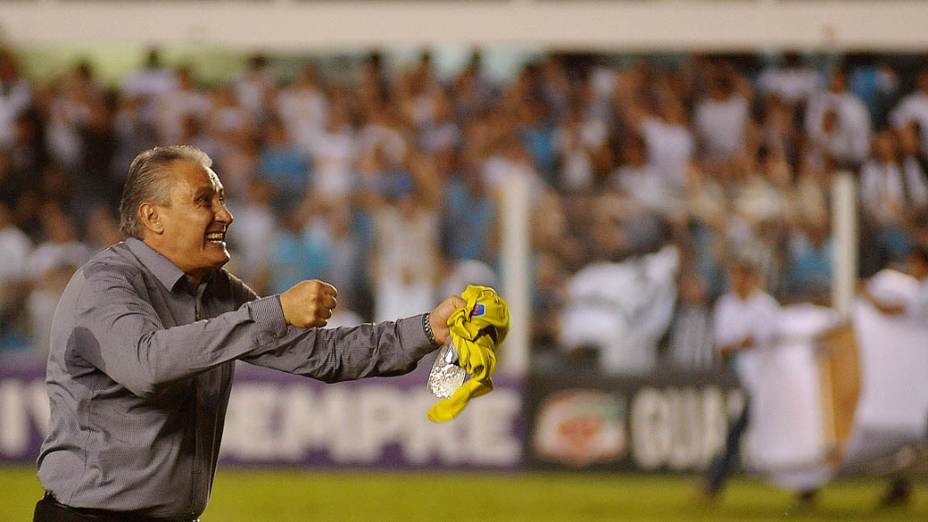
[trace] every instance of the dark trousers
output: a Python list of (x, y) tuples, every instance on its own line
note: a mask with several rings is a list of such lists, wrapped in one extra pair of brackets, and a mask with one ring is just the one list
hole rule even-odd
[(719, 493), (724, 487), (726, 482), (732, 473), (739, 460), (741, 440), (749, 425), (750, 405), (750, 399), (746, 399), (743, 410), (734, 423), (730, 424), (723, 452), (714, 459), (708, 470), (707, 483), (707, 491), (713, 494)]
[(95, 509), (75, 508), (61, 504), (51, 494), (47, 494), (36, 504), (33, 522), (83, 522), (87, 521), (94, 522), (174, 522), (169, 519), (154, 518), (131, 512), (119, 512)]

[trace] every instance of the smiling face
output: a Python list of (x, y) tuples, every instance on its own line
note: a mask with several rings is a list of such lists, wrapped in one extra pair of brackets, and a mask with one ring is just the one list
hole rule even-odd
[(171, 186), (169, 206), (152, 204), (156, 217), (153, 222), (156, 226), (146, 231), (144, 241), (166, 257), (197, 282), (210, 270), (221, 267), (230, 259), (225, 240), (228, 227), (234, 218), (225, 205), (224, 189), (215, 172), (193, 161), (177, 160), (168, 167)]

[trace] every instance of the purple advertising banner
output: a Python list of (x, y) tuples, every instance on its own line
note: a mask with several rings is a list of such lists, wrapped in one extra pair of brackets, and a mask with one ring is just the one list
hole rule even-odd
[[(425, 387), (429, 364), (424, 360), (417, 371), (402, 377), (369, 379), (332, 385), (244, 364), (238, 365), (225, 425), (222, 446), (222, 461), (227, 464), (273, 466), (367, 467), (396, 469), (413, 468), (510, 470), (522, 467), (525, 424), (521, 382), (498, 378), (493, 392), (472, 402), (459, 418), (447, 423), (435, 424), (427, 420), (426, 412), (435, 399)], [(0, 363), (0, 462), (33, 462), (48, 424), (48, 402), (44, 384), (44, 364), (3, 359)]]

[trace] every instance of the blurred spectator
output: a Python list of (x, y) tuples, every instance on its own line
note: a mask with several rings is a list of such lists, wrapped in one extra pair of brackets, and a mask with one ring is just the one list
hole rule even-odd
[(493, 268), (489, 265), (480, 261), (470, 259), (466, 259), (454, 263), (450, 268), (441, 286), (440, 295), (447, 295), (458, 294), (468, 285), (473, 284), (499, 288), (499, 280)]
[(26, 234), (17, 227), (13, 221), (13, 215), (7, 203), (0, 201), (0, 338), (6, 334), (7, 326), (13, 322), (19, 307), (18, 303), (24, 294), (30, 275), (28, 263), (32, 249), (32, 243)]
[(408, 136), (408, 131), (403, 127), (403, 123), (397, 111), (379, 103), (369, 111), (367, 121), (357, 136), (357, 152), (359, 156), (370, 154), (375, 150), (382, 154), (382, 159), (386, 168), (394, 168), (403, 163), (409, 151)]
[(774, 97), (764, 100), (763, 116), (759, 129), (758, 146), (772, 154), (783, 157), (795, 165), (798, 161), (800, 154), (800, 140), (805, 136), (794, 126), (795, 112), (794, 108)]
[(880, 226), (878, 238), (879, 246), (888, 253), (889, 258), (896, 261), (903, 261), (910, 246), (905, 227), (909, 217), (916, 208), (925, 206), (928, 202), (928, 186), (922, 172), (915, 170), (904, 171), (899, 160), (897, 139), (891, 130), (883, 130), (874, 139), (873, 158), (867, 161), (861, 170), (860, 183), (860, 200), (865, 213)]
[[(925, 183), (926, 172), (928, 172), (928, 162), (922, 154), (921, 149), (920, 136), (921, 130), (919, 126), (916, 122), (912, 122), (902, 127), (897, 130), (899, 146), (902, 168), (905, 179), (913, 186), (919, 183), (920, 180)], [(919, 195), (914, 204), (919, 207), (925, 207), (928, 203), (924, 200), (922, 195)]]
[(592, 190), (596, 184), (595, 171), (596, 157), (608, 138), (608, 129), (600, 120), (593, 118), (585, 118), (582, 107), (577, 106), (568, 110), (561, 124), (556, 130), (553, 137), (554, 147), (558, 154), (559, 169), (556, 186), (569, 192), (579, 192)]
[(365, 270), (364, 253), (358, 237), (353, 228), (350, 206), (344, 202), (334, 202), (326, 209), (323, 231), (328, 237), (328, 251), (331, 261), (327, 276), (328, 280), (338, 289), (339, 303), (340, 307), (343, 301), (357, 310), (357, 306), (365, 293), (365, 286), (366, 282), (363, 276)]
[(791, 105), (804, 103), (821, 87), (822, 81), (820, 73), (813, 68), (803, 64), (800, 54), (789, 52), (784, 55), (782, 64), (778, 66), (771, 66), (765, 69), (759, 77), (758, 84), (762, 92), (767, 95), (771, 95), (786, 103)]
[(101, 205), (94, 208), (88, 214), (86, 225), (88, 245), (93, 253), (106, 248), (118, 242), (123, 239), (123, 235), (119, 227), (119, 222), (109, 207)]
[(354, 180), (352, 165), (355, 158), (357, 145), (355, 133), (351, 125), (349, 109), (344, 102), (336, 102), (330, 108), (324, 129), (315, 136), (309, 148), (312, 159), (313, 184), (311, 193), (324, 200), (338, 200), (346, 197), (352, 192)]
[(326, 121), (328, 103), (315, 67), (311, 65), (305, 65), (298, 73), (292, 84), (281, 91), (277, 99), (277, 112), (284, 121), (293, 140), (300, 146), (302, 151), (306, 152), (307, 148), (314, 138), (322, 129)]
[(482, 65), (482, 56), (479, 50), (473, 52), (467, 66), (460, 72), (455, 81), (454, 86), (455, 97), (453, 101), (455, 115), (459, 118), (463, 119), (469, 116), (483, 114), (492, 104), (497, 95), (497, 87), (483, 74)]
[(623, 102), (626, 106), (623, 110), (627, 116), (627, 122), (633, 130), (640, 133), (644, 140), (649, 164), (653, 166), (666, 184), (676, 192), (682, 191), (685, 182), (687, 165), (694, 155), (694, 143), (692, 134), (687, 125), (687, 116), (681, 102), (666, 84), (658, 87), (656, 104), (657, 110), (652, 114), (636, 102)]
[[(107, 121), (106, 106), (98, 103), (92, 111), (96, 111), (95, 125), (90, 126), (90, 115), (87, 121), (85, 139), (99, 141), (91, 150), (84, 150), (84, 156), (87, 160), (102, 163), (106, 157), (111, 157), (113, 177), (122, 181), (127, 172), (132, 159), (140, 152), (154, 146), (158, 141), (155, 125), (144, 116), (146, 100), (142, 97), (122, 92), (118, 98), (116, 110), (111, 122)], [(111, 139), (115, 139), (115, 151), (104, 133), (111, 132)], [(109, 155), (105, 154), (107, 150), (111, 151)], [(165, 95), (167, 91), (158, 95)]]
[(839, 67), (832, 72), (827, 91), (818, 92), (810, 99), (806, 115), (806, 127), (811, 139), (821, 150), (830, 159), (839, 167), (854, 168), (860, 165), (868, 155), (871, 131), (870, 115), (863, 103), (847, 87), (847, 72)]
[(15, 117), (12, 123), (12, 136), (8, 144), (9, 166), (12, 178), (31, 183), (35, 181), (34, 175), (42, 170), (47, 163), (47, 150), (45, 146), (45, 135), (42, 121), (38, 112), (34, 110), (25, 110)]
[(251, 113), (252, 117), (260, 117), (266, 109), (267, 96), (274, 86), (274, 79), (270, 70), (268, 58), (260, 53), (249, 57), (246, 68), (235, 81), (235, 93), (239, 105)]
[(280, 293), (302, 280), (313, 279), (324, 279), (330, 263), (326, 240), (311, 227), (307, 208), (295, 207), (286, 212), (282, 220), (281, 226), (271, 244), (271, 254), (268, 262), (269, 282), (269, 292)]
[(206, 118), (206, 131), (210, 138), (215, 144), (214, 149), (219, 153), (220, 157), (230, 153), (237, 147), (246, 143), (254, 137), (254, 131), (257, 126), (258, 122), (239, 102), (232, 87), (223, 85), (213, 91), (211, 107), (211, 111)]
[[(534, 370), (543, 373), (557, 373), (565, 371), (564, 359), (559, 348), (561, 326), (560, 314), (567, 301), (566, 272), (562, 262), (555, 256), (543, 253), (534, 258), (534, 283), (532, 299), (532, 306), (534, 317), (531, 327), (532, 365)], [(573, 363), (571, 370), (593, 372), (598, 371), (595, 348), (589, 345), (574, 347), (567, 355)]]
[(620, 158), (621, 163), (614, 175), (614, 181), (615, 187), (620, 189), (639, 205), (647, 210), (664, 214), (668, 214), (673, 210), (677, 203), (676, 195), (672, 187), (653, 165), (646, 162), (644, 141), (636, 135), (631, 135), (626, 138), (621, 146)]
[(550, 121), (547, 107), (538, 100), (528, 100), (519, 107), (520, 135), (522, 143), (541, 175), (549, 184), (553, 182), (556, 158), (554, 143), (554, 129)]
[(184, 133), (185, 121), (191, 117), (196, 121), (203, 119), (211, 110), (211, 100), (197, 86), (189, 65), (176, 69), (176, 87), (161, 94), (158, 99), (157, 135), (160, 143), (182, 143), (181, 138)]
[(387, 202), (380, 206), (375, 213), (376, 247), (372, 270), (373, 289), (375, 297), (374, 321), (383, 321), (392, 316), (406, 317), (421, 309), (423, 305), (434, 301), (438, 274), (438, 216), (428, 205), (410, 177), (395, 186)]
[(53, 98), (48, 109), (45, 134), (49, 156), (70, 171), (79, 169), (84, 156), (84, 144), (80, 131), (87, 125), (91, 115), (93, 106), (102, 102), (104, 94), (102, 86), (94, 79), (94, 71), (89, 63), (81, 62), (60, 82), (58, 95)]
[(143, 67), (131, 72), (124, 77), (121, 84), (121, 92), (125, 97), (139, 100), (140, 106), (140, 116), (147, 125), (154, 126), (157, 120), (158, 102), (161, 96), (176, 88), (177, 81), (174, 71), (163, 65), (160, 51), (156, 48), (151, 48), (147, 53)]
[(292, 206), (294, 202), (302, 198), (309, 183), (309, 173), (307, 163), (291, 139), (287, 128), (279, 118), (273, 116), (264, 124), (263, 133), (265, 140), (259, 155), (257, 167), (259, 175), (268, 182), (274, 189), (274, 206), (286, 208)]
[(30, 256), (28, 265), (31, 277), (37, 280), (41, 279), (48, 272), (63, 266), (79, 267), (90, 258), (92, 252), (86, 244), (79, 240), (75, 226), (70, 219), (59, 206), (49, 202), (43, 206), (40, 212), (40, 219), (45, 240), (39, 244)]
[(872, 121), (879, 127), (884, 126), (888, 115), (889, 103), (895, 95), (898, 87), (898, 76), (891, 66), (884, 62), (879, 61), (872, 55), (864, 53), (849, 55), (846, 61), (853, 72), (849, 75), (849, 86), (852, 92), (864, 102), (870, 113)]
[(710, 298), (706, 284), (695, 272), (681, 278), (679, 286), (679, 299), (669, 334), (667, 353), (672, 368), (685, 371), (702, 371), (714, 368), (718, 358), (714, 347), (712, 315), (710, 307)]
[(32, 90), (28, 82), (20, 74), (17, 58), (10, 49), (0, 48), (0, 148), (7, 148), (13, 140), (14, 123), (28, 108), (32, 99)]
[(33, 353), (39, 358), (43, 359), (47, 358), (52, 321), (59, 300), (76, 268), (77, 267), (65, 263), (48, 268), (37, 280), (27, 299), (26, 306), (29, 318), (29, 328)]
[(245, 199), (241, 204), (234, 206), (234, 224), (229, 227), (230, 246), (238, 254), (233, 258), (237, 261), (236, 271), (244, 280), (249, 282), (253, 289), (261, 295), (265, 294), (268, 286), (269, 264), (274, 250), (268, 247), (268, 240), (274, 237), (277, 232), (274, 210), (272, 206), (273, 190), (267, 182), (257, 179), (252, 181), (250, 187), (245, 193)]
[[(724, 289), (723, 260), (730, 249), (754, 248), (765, 287), (781, 301), (816, 300), (826, 297), (833, 249), (828, 231), (830, 182), (836, 168), (860, 170), (862, 264), (867, 272), (904, 259), (913, 244), (928, 240), (928, 182), (925, 177), (928, 160), (928, 68), (913, 78), (905, 68), (892, 69), (894, 58), (848, 57), (823, 86), (820, 69), (791, 54), (750, 83), (754, 71), (742, 61), (720, 57), (683, 59), (684, 66), (672, 69), (655, 57), (549, 55), (529, 62), (498, 85), (485, 74), (479, 50), (450, 80), (439, 79), (427, 49), (409, 66), (390, 69), (377, 51), (349, 70), (310, 63), (299, 66), (291, 83), (279, 81), (273, 56), (251, 56), (239, 76), (200, 86), (194, 67), (165, 68), (156, 49), (112, 91), (99, 81), (89, 63), (81, 62), (60, 76), (32, 83), (20, 75), (12, 50), (0, 50), (0, 198), (10, 216), (4, 230), (20, 230), (43, 273), (79, 263), (77, 259), (118, 239), (111, 213), (130, 159), (141, 149), (171, 141), (194, 144), (213, 156), (237, 219), (228, 236), (247, 282), (262, 294), (302, 277), (327, 278), (339, 287), (350, 321), (401, 315), (396, 307), (422, 307), (442, 282), (456, 281), (464, 267), (496, 268), (502, 196), (510, 179), (525, 178), (530, 184), (533, 305), (532, 340), (541, 369), (648, 371), (662, 341), (668, 358), (687, 367), (702, 367), (698, 330), (708, 328), (713, 303)], [(607, 321), (624, 322), (618, 312), (640, 314), (630, 335), (568, 341), (585, 319), (560, 321), (565, 312), (584, 303), (573, 286), (587, 279), (591, 294), (622, 303), (602, 311)], [(18, 334), (29, 329), (26, 301), (34, 273), (32, 265), (11, 306), (17, 312), (0, 317), (0, 328), (15, 345), (28, 344)], [(685, 259), (687, 277), (657, 276), (647, 268), (668, 247)], [(890, 115), (891, 130), (885, 129), (885, 110), (896, 86), (919, 85)], [(36, 302), (48, 302), (55, 290), (51, 281), (37, 285)], [(651, 296), (651, 309), (628, 295)]]
[(819, 167), (809, 158), (805, 158), (798, 168), (796, 181), (791, 191), (791, 204), (794, 216), (801, 222), (808, 223), (824, 223), (829, 219), (828, 210), (828, 201), (831, 181), (829, 171)]
[(793, 298), (820, 304), (827, 304), (832, 283), (833, 271), (834, 247), (832, 239), (828, 235), (826, 222), (812, 223), (791, 235), (789, 242), (789, 257), (786, 278), (787, 290)]
[(15, 283), (24, 279), (27, 274), (27, 261), (32, 248), (32, 244), (28, 236), (15, 225), (12, 212), (6, 202), (0, 201), (0, 257), (2, 261), (0, 265), (0, 281), (7, 283)]
[(498, 233), (498, 219), (496, 202), (486, 189), (484, 181), (480, 175), (471, 168), (467, 168), (451, 179), (445, 192), (443, 207), (445, 215), (442, 224), (442, 240), (449, 258), (453, 260), (478, 260), (487, 263), (495, 263), (495, 239)]
[(421, 149), (428, 153), (436, 153), (453, 150), (461, 143), (461, 132), (453, 117), (453, 107), (449, 98), (444, 95), (436, 96), (433, 119), (422, 127), (419, 140)]
[[(719, 354), (726, 360), (734, 359), (739, 378), (743, 386), (750, 389), (762, 360), (758, 351), (772, 346), (778, 331), (778, 317), (780, 308), (775, 299), (764, 291), (761, 285), (763, 280), (758, 262), (751, 251), (742, 250), (737, 257), (730, 262), (728, 269), (729, 291), (718, 299), (714, 312), (714, 337)], [(750, 398), (747, 398), (739, 417), (729, 428), (724, 450), (713, 462), (708, 471), (704, 494), (712, 499), (721, 493), (731, 473), (738, 462), (741, 440), (750, 422)]]
[(696, 104), (694, 118), (694, 126), (704, 160), (716, 162), (730, 158), (745, 151), (745, 138), (750, 117), (750, 98), (746, 88), (741, 87), (740, 79), (736, 77), (734, 71), (719, 65), (708, 80), (707, 96)]
[(916, 91), (903, 98), (890, 115), (890, 121), (897, 129), (913, 123), (918, 123), (918, 128), (923, 130), (920, 134), (921, 144), (921, 150), (924, 158), (928, 159), (928, 133), (923, 131), (928, 128), (928, 67), (923, 67), (917, 75), (917, 87)]
[(880, 223), (885, 225), (902, 224), (905, 220), (910, 209), (928, 205), (928, 189), (923, 173), (917, 170), (909, 170), (905, 173), (899, 160), (898, 140), (891, 130), (879, 132), (873, 142), (873, 157), (861, 168), (860, 179), (861, 203), (866, 211)]

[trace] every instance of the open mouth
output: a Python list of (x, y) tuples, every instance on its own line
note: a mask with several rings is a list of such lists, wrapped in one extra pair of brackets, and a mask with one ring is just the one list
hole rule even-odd
[(207, 242), (225, 244), (225, 232), (211, 232), (206, 234), (206, 238)]

